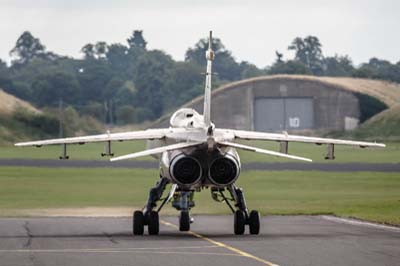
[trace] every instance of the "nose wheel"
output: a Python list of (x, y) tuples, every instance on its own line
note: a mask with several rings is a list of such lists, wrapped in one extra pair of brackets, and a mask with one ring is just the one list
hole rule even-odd
[(188, 211), (181, 211), (179, 219), (179, 230), (182, 231), (189, 231), (190, 229), (190, 225), (191, 221), (190, 216)]

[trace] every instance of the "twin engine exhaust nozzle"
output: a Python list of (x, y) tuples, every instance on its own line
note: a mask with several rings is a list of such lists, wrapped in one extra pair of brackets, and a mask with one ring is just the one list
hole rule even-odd
[(240, 165), (238, 159), (229, 154), (221, 155), (215, 158), (208, 163), (202, 163), (195, 157), (181, 153), (172, 159), (169, 168), (170, 178), (182, 187), (191, 187), (197, 185), (213, 185), (219, 187), (228, 186), (236, 181), (240, 172)]

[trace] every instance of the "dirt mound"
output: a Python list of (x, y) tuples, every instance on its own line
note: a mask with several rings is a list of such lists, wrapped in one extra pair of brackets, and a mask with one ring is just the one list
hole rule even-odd
[(41, 111), (37, 109), (29, 103), (18, 98), (12, 95), (5, 92), (1, 89), (0, 90), (0, 114), (10, 114), (19, 109), (22, 108), (34, 113), (41, 113)]

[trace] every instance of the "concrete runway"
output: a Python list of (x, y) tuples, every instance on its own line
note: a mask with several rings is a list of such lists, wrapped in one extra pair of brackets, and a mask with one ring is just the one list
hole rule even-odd
[(260, 235), (256, 236), (249, 235), (237, 236), (233, 234), (233, 222), (231, 216), (196, 216), (191, 232), (180, 232), (176, 229), (177, 217), (161, 217), (160, 236), (131, 236), (131, 219), (123, 217), (117, 218), (0, 218), (0, 266), (17, 265), (50, 265), (124, 266), (137, 265), (173, 266), (182, 265), (189, 266), (212, 265), (224, 266), (247, 265), (282, 265), (305, 266), (346, 265), (359, 266), (378, 265), (393, 266), (400, 265), (400, 228), (388, 227), (338, 219), (330, 216), (270, 216), (262, 218), (262, 229)]
[[(400, 163), (337, 163), (333, 162), (327, 163), (283, 163), (246, 163), (242, 165), (242, 170), (264, 170), (277, 171), (292, 170), (307, 171), (314, 170), (319, 171), (342, 172), (370, 171), (383, 172), (400, 172)], [(0, 166), (16, 166), (39, 167), (67, 167), (90, 168), (96, 167), (105, 168), (134, 168), (157, 169), (159, 165), (158, 161), (122, 161), (112, 162), (104, 160), (68, 160), (46, 159), (0, 159)]]

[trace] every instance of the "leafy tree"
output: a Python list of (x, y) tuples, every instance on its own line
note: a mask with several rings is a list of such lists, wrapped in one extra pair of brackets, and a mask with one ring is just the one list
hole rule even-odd
[(163, 100), (163, 90), (165, 89), (165, 85), (170, 76), (170, 70), (173, 65), (173, 59), (162, 51), (154, 50), (144, 54), (138, 59), (137, 66), (137, 71), (134, 75), (135, 77), (134, 81), (135, 85), (138, 90), (138, 101), (141, 107), (148, 109), (149, 113), (153, 114), (147, 119), (153, 119), (159, 117), (162, 113), (164, 109)]
[(73, 103), (79, 90), (79, 85), (75, 77), (67, 73), (63, 72), (56, 72), (54, 73), (50, 73), (43, 75), (37, 77), (36, 81), (33, 82), (32, 86), (32, 90), (33, 96), (36, 100), (37, 103), (41, 106), (49, 105), (56, 103), (60, 98), (67, 103)]
[(81, 48), (81, 53), (83, 53), (85, 58), (87, 59), (92, 58), (96, 57), (95, 56), (95, 48), (93, 44), (89, 43), (85, 45)]
[(45, 57), (46, 54), (45, 47), (40, 41), (39, 39), (34, 37), (29, 31), (24, 31), (18, 39), (14, 48), (10, 52), (10, 54), (13, 59), (13, 64), (24, 64), (31, 61), (33, 59), (39, 57)]
[[(233, 57), (230, 51), (226, 50), (224, 46), (219, 38), (213, 38), (212, 47), (214, 51), (216, 59), (213, 63), (214, 72), (218, 74), (219, 78), (225, 80), (229, 80), (231, 81), (240, 79), (241, 75), (240, 71), (240, 67)], [(208, 39), (204, 38), (195, 44), (195, 48), (189, 48), (186, 52), (185, 57), (185, 61), (188, 62), (195, 63), (201, 66), (206, 66), (206, 59), (205, 55), (208, 48)]]
[(100, 41), (102, 42), (97, 42), (97, 43), (93, 45), (94, 44), (89, 43), (85, 45), (81, 48), (81, 53), (83, 53), (85, 58), (86, 59), (90, 59), (97, 58), (95, 59), (105, 58), (108, 51), (108, 47), (106, 42)]
[(328, 76), (352, 76), (354, 69), (351, 59), (347, 56), (340, 56), (336, 55), (333, 57), (326, 57), (324, 60), (324, 74)]
[(204, 70), (196, 64), (194, 64), (187, 62), (176, 62), (170, 70), (171, 71), (170, 78), (166, 82), (166, 88), (163, 93), (165, 109), (171, 109), (184, 103), (202, 94), (204, 89), (204, 76), (200, 74)]
[(128, 80), (124, 82), (123, 86), (120, 87), (116, 93), (115, 98), (114, 96), (116, 106), (126, 105), (130, 105), (134, 106), (138, 104), (136, 100), (137, 96), (137, 91), (135, 86), (132, 81)]
[(32, 95), (32, 91), (30, 86), (31, 85), (23, 81), (13, 80), (10, 88), (6, 87), (4, 87), (7, 92), (12, 94), (18, 97), (19, 98), (30, 101), (33, 101)]
[(143, 31), (141, 30), (134, 30), (132, 34), (127, 40), (128, 44), (130, 48), (137, 48), (146, 49), (147, 42), (145, 40), (143, 36)]
[(9, 89), (12, 87), (12, 81), (9, 71), (9, 69), (7, 68), (7, 64), (0, 59), (0, 89), (4, 89), (8, 90)]
[(134, 123), (136, 122), (135, 109), (130, 105), (123, 105), (119, 107), (118, 107), (116, 111), (117, 123), (120, 124), (125, 124)]
[(260, 76), (265, 74), (265, 72), (259, 69), (253, 64), (244, 61), (240, 63), (239, 68), (240, 66), (241, 79), (244, 79), (253, 77)]
[(267, 71), (268, 74), (305, 74), (307, 75), (312, 74), (309, 68), (305, 65), (299, 61), (295, 60), (289, 60), (285, 62), (277, 62), (272, 65)]
[(321, 48), (322, 46), (318, 38), (314, 36), (308, 36), (303, 39), (298, 37), (293, 40), (291, 44), (287, 49), (295, 51), (295, 59), (299, 61), (309, 68), (314, 75), (322, 75), (323, 73), (322, 61), (323, 57)]
[(4, 61), (0, 59), (0, 71), (8, 70), (7, 69), (7, 65), (5, 61), (4, 63)]
[(108, 63), (103, 60), (88, 60), (82, 63), (81, 69), (82, 70), (77, 76), (81, 90), (80, 98), (80, 102), (83, 103), (93, 101), (103, 102), (104, 98), (104, 91), (107, 85), (112, 78), (113, 74)]
[(106, 117), (104, 105), (103, 103), (92, 101), (91, 101), (87, 103), (80, 109), (81, 113), (88, 116), (93, 117), (100, 121), (105, 121), (105, 117)]
[(368, 63), (362, 64), (360, 68), (355, 71), (354, 76), (357, 77), (377, 79), (382, 79), (396, 82), (400, 82), (400, 70), (399, 63), (393, 64), (388, 61), (375, 58), (371, 58)]
[(107, 46), (106, 42), (97, 42), (94, 47), (95, 54), (97, 58), (102, 58), (106, 57), (106, 54), (108, 50), (108, 46)]
[(128, 48), (125, 46), (121, 44), (111, 44), (110, 46), (109, 44), (106, 54), (106, 58), (110, 65), (113, 71), (118, 73), (122, 76), (126, 71), (130, 63), (130, 61), (128, 57)]
[(103, 94), (103, 99), (109, 99), (114, 98), (120, 88), (124, 85), (124, 81), (118, 77), (112, 77), (110, 81), (109, 81), (104, 89)]

